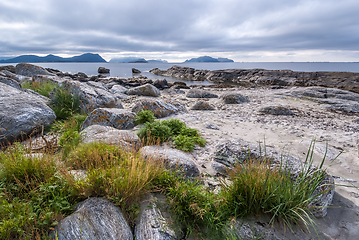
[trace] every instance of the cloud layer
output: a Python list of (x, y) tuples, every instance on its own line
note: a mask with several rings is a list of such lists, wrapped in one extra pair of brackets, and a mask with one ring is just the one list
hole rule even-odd
[(270, 57), (288, 59), (301, 59), (307, 57), (308, 61), (315, 60), (315, 56), (326, 58), (335, 58), (351, 61), (359, 58), (359, 19), (358, 14), (359, 0), (295, 0), (291, 1), (285, 0), (163, 0), (134, 0), (128, 1), (100, 0), (0, 0), (0, 56), (16, 55), (29, 53), (42, 54), (76, 54), (86, 52), (96, 52), (109, 57), (126, 53), (130, 55), (136, 54), (169, 57), (188, 55), (196, 56), (205, 54), (230, 55), (238, 61), (248, 59), (270, 59)]

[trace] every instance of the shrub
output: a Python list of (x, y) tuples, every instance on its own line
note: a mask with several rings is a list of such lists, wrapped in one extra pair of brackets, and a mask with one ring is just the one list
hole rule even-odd
[(49, 97), (49, 95), (54, 89), (58, 87), (58, 85), (50, 81), (46, 81), (42, 82), (38, 81), (26, 81), (21, 84), (22, 88), (26, 89), (30, 89), (46, 97)]
[(162, 143), (171, 139), (173, 140), (175, 147), (181, 150), (186, 151), (192, 151), (196, 144), (197, 144), (203, 147), (205, 146), (206, 142), (203, 138), (199, 137), (198, 130), (186, 127), (186, 124), (178, 119), (167, 119), (169, 120), (157, 121), (150, 123), (146, 123), (145, 126), (140, 129), (138, 133), (138, 136), (145, 141), (146, 144), (150, 144), (158, 142)]
[(136, 116), (135, 117), (135, 123), (136, 125), (141, 124), (147, 123), (147, 122), (151, 123), (155, 121), (156, 117), (154, 115), (152, 111), (148, 110), (144, 110), (139, 112), (138, 112)]

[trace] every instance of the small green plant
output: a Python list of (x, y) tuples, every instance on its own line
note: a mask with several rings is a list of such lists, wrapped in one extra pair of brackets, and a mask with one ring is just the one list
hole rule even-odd
[(49, 95), (54, 89), (58, 87), (58, 85), (57, 84), (50, 81), (42, 81), (44, 82), (36, 81), (26, 81), (21, 84), (22, 88), (26, 89), (30, 89), (46, 97), (49, 97)]
[(72, 116), (73, 115), (81, 112), (80, 106), (81, 104), (80, 97), (78, 96), (73, 95), (67, 88), (63, 87), (60, 87), (56, 88), (53, 96), (50, 103), (50, 106), (56, 114), (57, 120), (64, 120)]
[(144, 110), (139, 112), (138, 112), (136, 116), (135, 117), (135, 123), (136, 125), (141, 124), (147, 123), (147, 122), (151, 123), (155, 121), (156, 117), (154, 115), (152, 111), (148, 110)]
[(160, 121), (155, 121), (151, 123), (147, 122), (144, 127), (141, 128), (138, 133), (138, 136), (145, 141), (145, 143), (149, 144), (158, 142), (162, 143), (171, 139), (172, 139), (175, 146), (177, 148), (184, 151), (192, 151), (196, 144), (202, 147), (205, 147), (206, 142), (203, 138), (199, 137), (198, 130), (186, 127), (186, 124), (178, 119), (170, 119), (166, 120)]

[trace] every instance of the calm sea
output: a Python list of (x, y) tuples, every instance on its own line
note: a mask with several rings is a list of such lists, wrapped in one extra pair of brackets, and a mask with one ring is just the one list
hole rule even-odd
[[(123, 77), (128, 78), (133, 76), (131, 69), (135, 68), (140, 70), (142, 75), (146, 76), (151, 79), (160, 79), (165, 78), (170, 81), (176, 81), (176, 79), (166, 77), (156, 76), (148, 71), (154, 68), (167, 69), (174, 65), (190, 67), (197, 69), (215, 70), (226, 69), (253, 69), (258, 68), (272, 70), (282, 70), (287, 69), (295, 71), (305, 71), (309, 72), (316, 71), (336, 71), (359, 72), (359, 62), (237, 62), (233, 63), (34, 63), (37, 65), (47, 68), (57, 69), (64, 72), (68, 72), (72, 73), (83, 72), (89, 75), (98, 75), (97, 71), (98, 67), (105, 67), (110, 69), (110, 73), (109, 76), (114, 77)], [(202, 83), (192, 82), (192, 84), (204, 84)], [(1, 65), (9, 65), (7, 64), (0, 64)]]

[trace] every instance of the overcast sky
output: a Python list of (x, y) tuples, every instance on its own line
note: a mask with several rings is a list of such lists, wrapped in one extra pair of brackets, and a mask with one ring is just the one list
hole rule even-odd
[(227, 57), (239, 61), (359, 61), (359, 0), (100, 0), (0, 0), (0, 56), (15, 56), (25, 54), (33, 54), (42, 55), (53, 54), (65, 57), (89, 52), (98, 53), (108, 61), (113, 57), (132, 56), (144, 57), (148, 59), (165, 59), (174, 62), (205, 55), (216, 57)]

